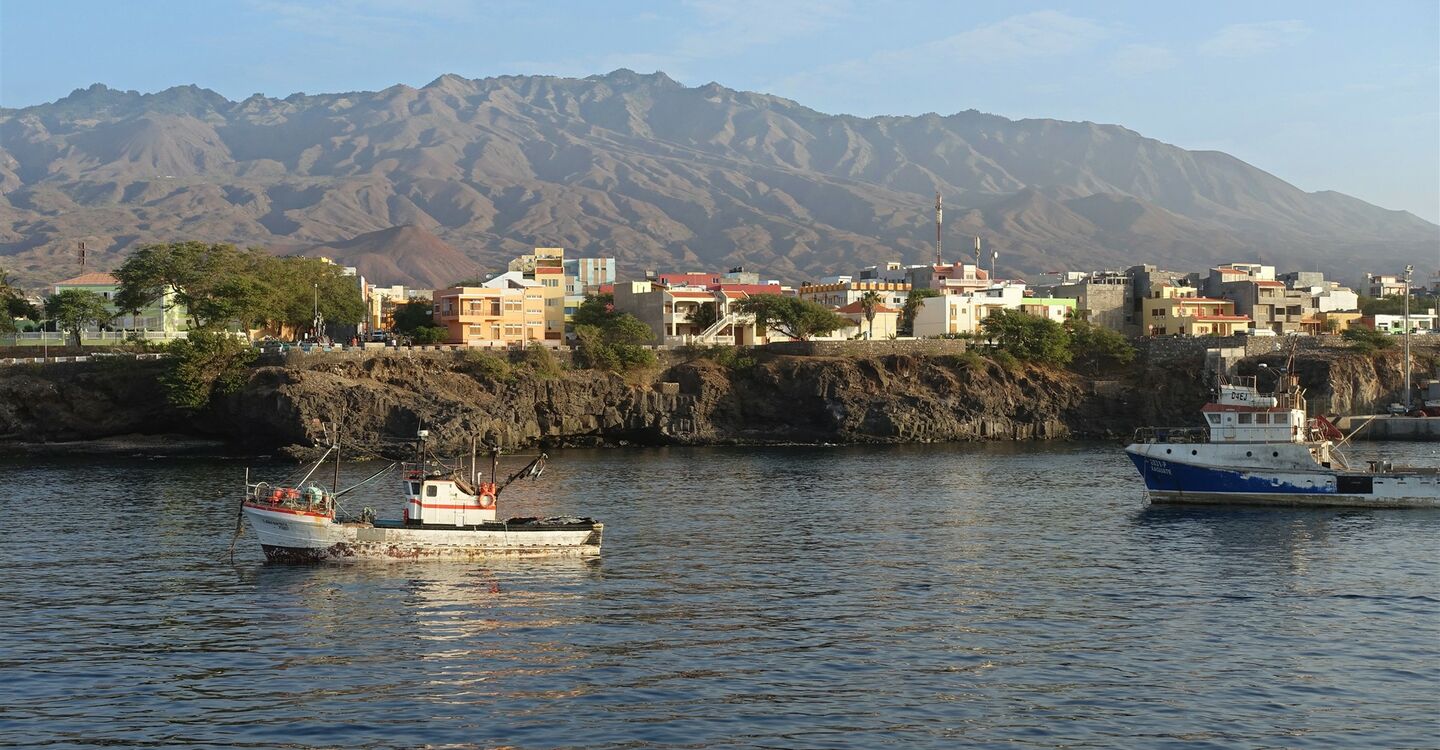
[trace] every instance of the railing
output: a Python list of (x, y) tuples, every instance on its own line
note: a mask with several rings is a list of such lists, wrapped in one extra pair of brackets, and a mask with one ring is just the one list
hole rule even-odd
[(1141, 443), (1209, 443), (1209, 431), (1205, 428), (1163, 428), (1147, 427), (1137, 429), (1134, 436), (1134, 442)]
[[(184, 332), (144, 331), (81, 331), (81, 345), (96, 345), (115, 344), (138, 340), (149, 341), (172, 341), (186, 338), (188, 334)], [(0, 335), (0, 347), (33, 346), (44, 346), (48, 345), (63, 346), (72, 341), (73, 337), (65, 332), (21, 332)]]

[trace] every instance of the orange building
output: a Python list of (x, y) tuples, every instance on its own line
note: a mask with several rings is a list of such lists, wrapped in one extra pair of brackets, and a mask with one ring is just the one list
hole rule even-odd
[(539, 285), (503, 287), (459, 287), (436, 291), (434, 297), (434, 319), (437, 325), (448, 329), (448, 343), (480, 347), (501, 347), (526, 344), (531, 341), (542, 341), (546, 338), (545, 301), (544, 293)]

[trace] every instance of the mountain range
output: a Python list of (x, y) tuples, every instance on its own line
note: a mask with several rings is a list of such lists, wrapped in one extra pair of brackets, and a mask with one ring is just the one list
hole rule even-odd
[(23, 284), (38, 286), (75, 274), (77, 243), (85, 241), (90, 268), (112, 268), (137, 244), (190, 238), (343, 258), (378, 283), (443, 284), (482, 270), (504, 270), (506, 260), (535, 246), (564, 246), (576, 255), (612, 255), (626, 276), (645, 270), (712, 270), (743, 266), (767, 277), (798, 282), (890, 260), (921, 263), (934, 258), (934, 193), (945, 198), (944, 257), (973, 257), (973, 235), (997, 252), (1002, 277), (1048, 270), (1117, 268), (1143, 262), (1186, 271), (1229, 260), (1256, 261), (1354, 279), (1365, 271), (1394, 272), (1408, 262), (1429, 270), (1440, 254), (1440, 228), (1407, 212), (1386, 210), (1336, 192), (1306, 192), (1222, 152), (1185, 150), (1113, 125), (1040, 119), (1012, 120), (971, 110), (949, 115), (863, 118), (822, 113), (783, 98), (708, 84), (689, 88), (660, 73), (642, 75), (624, 69), (582, 79), (530, 76), (471, 79), (445, 74), (420, 89), (399, 85), (379, 91), (231, 99), (189, 85), (146, 94), (94, 85), (52, 103), (0, 111), (0, 264)]

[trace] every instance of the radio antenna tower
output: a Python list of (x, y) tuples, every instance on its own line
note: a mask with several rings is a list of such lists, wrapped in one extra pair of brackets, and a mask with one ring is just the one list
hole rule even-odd
[(974, 245), (976, 262), (975, 264), (978, 271), (980, 267), (981, 261), (981, 239), (979, 236), (975, 236), (975, 241)]
[(943, 264), (942, 257), (942, 240), (943, 206), (940, 192), (937, 189), (935, 202), (936, 222), (936, 252), (935, 265), (939, 266)]

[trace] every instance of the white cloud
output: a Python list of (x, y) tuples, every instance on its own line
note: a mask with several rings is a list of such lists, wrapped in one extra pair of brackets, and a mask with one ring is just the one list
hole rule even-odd
[(1116, 51), (1110, 62), (1111, 69), (1117, 73), (1129, 76), (1137, 76), (1172, 68), (1177, 64), (1178, 58), (1171, 50), (1162, 46), (1142, 44), (1129, 44)]
[(772, 88), (793, 97), (814, 89), (834, 86), (837, 81), (848, 88), (859, 82), (869, 83), (892, 79), (898, 75), (914, 76), (917, 71), (953, 68), (957, 66), (1002, 63), (1070, 55), (1090, 49), (1111, 35), (1111, 30), (1095, 21), (1051, 10), (1013, 16), (946, 37), (903, 49), (882, 51), (863, 58), (856, 58), (806, 71), (781, 79)]
[(1297, 45), (1311, 33), (1311, 29), (1304, 21), (1294, 20), (1273, 21), (1230, 25), (1221, 29), (1214, 35), (1200, 44), (1198, 49), (1204, 54), (1220, 57), (1244, 57), (1256, 55), (1278, 48)]

